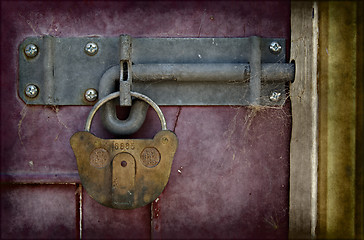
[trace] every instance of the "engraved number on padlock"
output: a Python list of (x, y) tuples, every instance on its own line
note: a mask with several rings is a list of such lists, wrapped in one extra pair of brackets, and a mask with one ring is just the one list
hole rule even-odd
[(132, 209), (146, 205), (155, 200), (162, 192), (168, 181), (171, 169), (173, 158), (177, 148), (178, 142), (176, 135), (167, 129), (165, 119), (159, 107), (149, 98), (139, 93), (131, 92), (132, 96), (143, 100), (150, 104), (156, 111), (161, 122), (162, 130), (155, 135), (153, 139), (102, 139), (95, 136), (89, 132), (90, 130), (92, 119), (98, 109), (105, 103), (110, 100), (119, 96), (119, 91), (109, 95), (99, 101), (91, 111), (86, 122), (85, 131), (75, 133), (71, 138), (70, 142), (76, 157), (78, 169), (82, 185), (90, 196), (98, 202), (105, 206), (120, 209)]

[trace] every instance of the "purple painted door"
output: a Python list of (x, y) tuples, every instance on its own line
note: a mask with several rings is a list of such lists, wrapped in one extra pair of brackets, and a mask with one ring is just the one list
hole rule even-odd
[[(88, 1), (66, 2), (9, 2), (1, 1), (1, 211), (1, 238), (118, 238), (270, 238), (288, 238), (288, 199), (290, 120), (290, 105), (288, 101), (280, 108), (260, 108), (231, 106), (191, 107), (162, 107), (169, 129), (174, 130), (179, 139), (179, 145), (173, 164), (169, 182), (163, 193), (150, 205), (134, 210), (115, 210), (98, 205), (82, 188), (78, 175), (76, 161), (69, 143), (72, 134), (83, 129), (90, 106), (26, 106), (17, 93), (18, 59), (18, 45), (28, 36), (52, 35), (58, 37), (81, 36), (116, 36), (128, 34), (134, 37), (247, 37), (255, 35), (263, 37), (285, 38), (289, 43), (290, 25), (290, 2), (189, 1), (185, 2), (116, 2)], [(143, 127), (131, 137), (137, 138), (152, 137), (160, 128), (159, 121), (155, 113), (150, 109)], [(100, 117), (94, 119), (92, 132), (101, 137), (111, 137), (101, 126)]]

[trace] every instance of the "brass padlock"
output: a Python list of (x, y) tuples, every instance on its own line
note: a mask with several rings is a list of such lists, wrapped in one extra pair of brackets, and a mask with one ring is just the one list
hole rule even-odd
[(152, 202), (161, 194), (169, 179), (173, 158), (177, 148), (178, 143), (177, 136), (171, 131), (167, 129), (165, 119), (161, 110), (151, 99), (139, 93), (131, 92), (132, 96), (143, 100), (150, 104), (156, 111), (161, 122), (162, 130), (155, 135), (153, 139), (100, 139), (89, 132), (90, 130), (92, 119), (98, 109), (106, 102), (119, 96), (119, 91), (109, 95), (97, 102), (91, 111), (86, 122), (85, 131), (75, 133), (70, 140), (71, 145), (77, 160), (78, 170), (82, 185), (90, 196), (98, 202), (105, 206), (120, 209), (132, 209), (144, 206)]

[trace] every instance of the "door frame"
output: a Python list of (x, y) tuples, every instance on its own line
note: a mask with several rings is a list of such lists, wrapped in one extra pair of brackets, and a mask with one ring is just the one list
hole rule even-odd
[(363, 59), (363, 2), (300, 2), (292, 1), (291, 6), (291, 61), (295, 62), (295, 80), (290, 87), (290, 96), (292, 107), (292, 128), (290, 150), (290, 183), (289, 206), (289, 237), (302, 239), (317, 238), (354, 238), (363, 239), (363, 201), (364, 143), (363, 118), (364, 114)]

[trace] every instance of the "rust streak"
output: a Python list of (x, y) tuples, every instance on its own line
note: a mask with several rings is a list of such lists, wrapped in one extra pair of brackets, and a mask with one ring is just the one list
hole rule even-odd
[(176, 118), (173, 129), (173, 132), (175, 132), (179, 118), (179, 117), (181, 113), (182, 108), (180, 105), (178, 108), (178, 111), (176, 115)]

